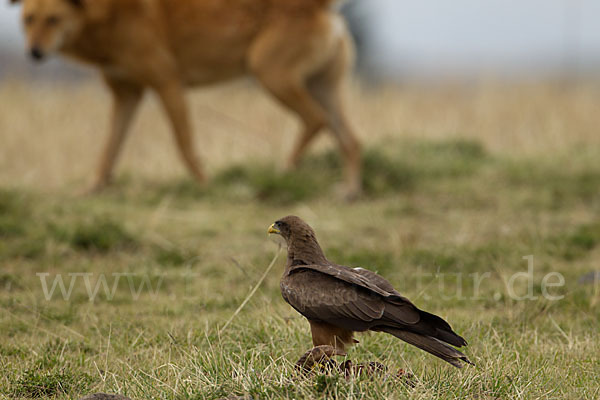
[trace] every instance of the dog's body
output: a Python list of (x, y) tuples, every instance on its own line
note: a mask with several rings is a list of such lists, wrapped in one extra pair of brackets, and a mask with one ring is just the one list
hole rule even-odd
[(352, 43), (343, 19), (331, 9), (332, 0), (23, 0), (23, 18), (29, 49), (33, 58), (42, 60), (46, 55), (57, 52), (99, 68), (114, 97), (113, 117), (110, 136), (102, 157), (93, 189), (100, 189), (108, 183), (120, 148), (138, 104), (145, 89), (154, 90), (158, 95), (170, 120), (179, 150), (187, 166), (196, 179), (202, 182), (205, 178), (194, 149), (186, 102), (183, 88), (217, 82), (248, 74), (253, 74), (262, 85), (302, 120), (304, 127), (299, 141), (289, 161), (290, 167), (296, 164), (309, 143), (323, 127), (329, 128), (338, 140), (344, 158), (348, 194), (355, 195), (360, 191), (360, 147), (343, 111), (340, 89), (352, 57)]

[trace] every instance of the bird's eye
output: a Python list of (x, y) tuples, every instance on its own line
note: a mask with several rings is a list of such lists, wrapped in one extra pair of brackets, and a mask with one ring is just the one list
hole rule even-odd
[(60, 18), (57, 16), (50, 16), (46, 18), (46, 24), (49, 26), (53, 26), (57, 25), (60, 21)]
[(24, 24), (27, 25), (31, 25), (34, 21), (34, 16), (32, 15), (28, 15), (24, 17)]

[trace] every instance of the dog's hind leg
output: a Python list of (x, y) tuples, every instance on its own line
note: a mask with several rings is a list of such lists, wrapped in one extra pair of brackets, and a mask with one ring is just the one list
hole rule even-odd
[(188, 110), (184, 95), (184, 90), (180, 83), (170, 80), (156, 87), (155, 90), (160, 98), (171, 123), (177, 145), (185, 164), (196, 180), (201, 183), (205, 182), (206, 178), (203, 171), (195, 150)]
[[(347, 58), (334, 56), (338, 53), (344, 36), (338, 26), (335, 17), (321, 15), (319, 20), (302, 21), (300, 17), (293, 20), (276, 23), (262, 34), (253, 45), (250, 52), (250, 65), (254, 74), (266, 89), (301, 118), (304, 128), (289, 161), (290, 166), (297, 164), (310, 143), (323, 127), (328, 127), (334, 132), (339, 143), (345, 163), (346, 186), (345, 195), (352, 198), (359, 194), (361, 185), (360, 170), (360, 149), (358, 143), (341, 111), (341, 102), (339, 98), (339, 77), (330, 75), (344, 72), (345, 64)], [(316, 90), (314, 85), (322, 80), (324, 84)]]
[[(308, 144), (327, 123), (326, 110), (313, 98), (306, 85), (307, 76), (311, 74), (315, 68), (310, 61), (303, 57), (303, 52), (299, 49), (304, 43), (287, 43), (284, 35), (280, 35), (280, 30), (275, 27), (268, 31), (255, 42), (250, 52), (250, 65), (254, 74), (263, 86), (284, 105), (299, 116), (303, 127), (296, 149), (305, 148)], [(293, 153), (287, 167), (294, 167), (300, 159), (297, 149)]]
[(105, 80), (113, 96), (113, 102), (112, 119), (109, 137), (102, 154), (98, 168), (96, 179), (90, 189), (91, 192), (96, 192), (104, 188), (110, 181), (114, 167), (123, 143), (143, 94), (144, 90), (140, 85), (106, 76)]
[[(348, 186), (347, 195), (351, 197), (360, 194), (362, 185), (361, 168), (361, 151), (359, 142), (353, 128), (346, 115), (343, 98), (343, 88), (347, 75), (353, 52), (351, 40), (346, 37), (339, 44), (326, 66), (310, 78), (308, 87), (311, 94), (327, 112), (329, 128), (337, 140), (346, 164), (345, 173)], [(304, 148), (297, 148), (299, 158)]]
[(294, 111), (300, 118), (303, 126), (298, 140), (287, 163), (287, 168), (290, 169), (297, 166), (305, 149), (307, 148), (309, 144), (327, 124), (327, 116), (326, 111), (311, 95), (308, 89), (305, 85), (298, 77), (286, 75), (290, 72), (278, 71), (276, 72), (271, 70), (266, 76), (259, 78), (266, 88), (285, 105)]

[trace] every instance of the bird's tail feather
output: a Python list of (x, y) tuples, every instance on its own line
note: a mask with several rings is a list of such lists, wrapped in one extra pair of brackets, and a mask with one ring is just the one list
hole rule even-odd
[(470, 364), (472, 364), (465, 354), (435, 338), (406, 331), (390, 327), (384, 327), (379, 330), (391, 334), (400, 339), (423, 350), (428, 352), (433, 355), (440, 358), (458, 368), (462, 368), (464, 366), (463, 362)]
[(458, 347), (466, 346), (467, 344), (466, 340), (454, 332), (448, 323), (440, 317), (430, 313), (420, 310), (419, 309), (420, 316), (422, 321), (428, 325), (436, 328), (436, 335), (430, 335), (444, 342)]

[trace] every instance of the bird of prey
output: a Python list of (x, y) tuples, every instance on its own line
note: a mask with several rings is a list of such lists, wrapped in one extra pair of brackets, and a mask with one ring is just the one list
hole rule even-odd
[(268, 229), (268, 233), (281, 235), (287, 243), (287, 263), (280, 284), (283, 298), (297, 311), (309, 320), (311, 329), (313, 346), (330, 345), (343, 354), (346, 347), (358, 342), (353, 338), (353, 333), (368, 331), (385, 332), (440, 358), (456, 367), (462, 368), (464, 362), (471, 363), (465, 355), (451, 346), (461, 347), (467, 345), (466, 341), (452, 330), (451, 326), (440, 317), (421, 310), (395, 290), (389, 282), (374, 272), (360, 268), (351, 268), (336, 264), (326, 258), (311, 227), (297, 216), (287, 216), (273, 223)]

